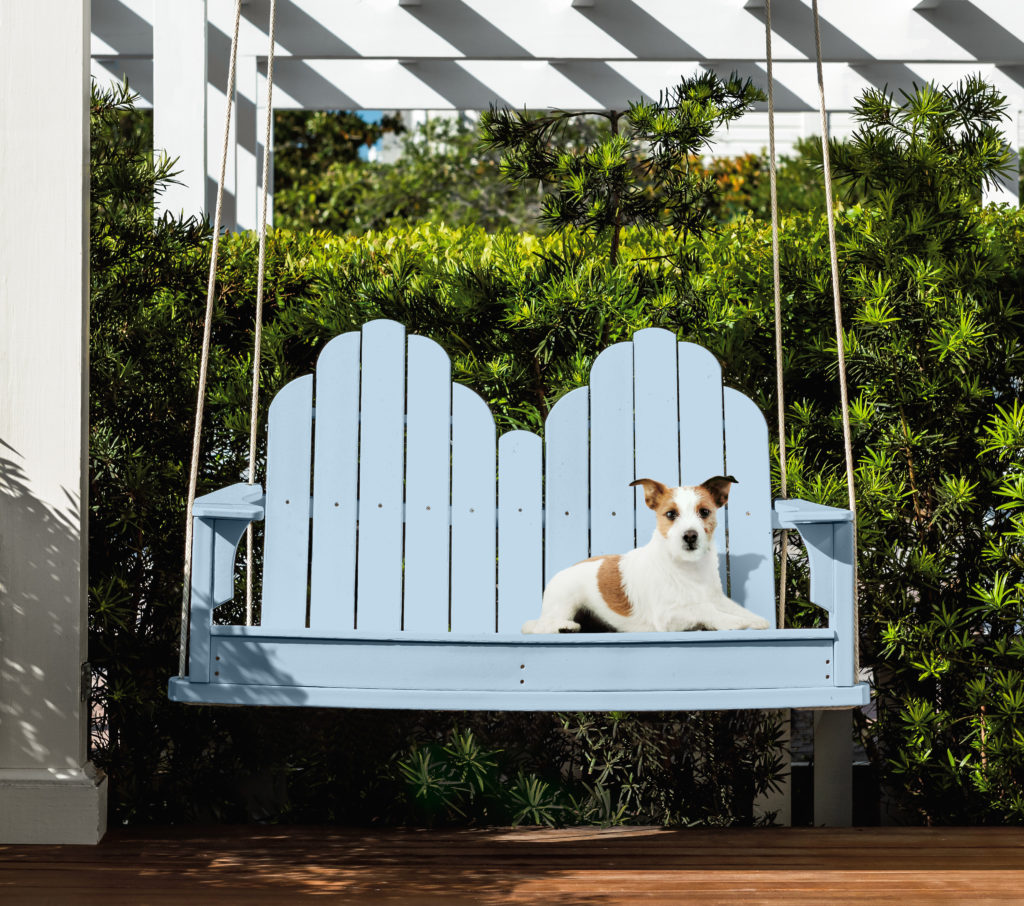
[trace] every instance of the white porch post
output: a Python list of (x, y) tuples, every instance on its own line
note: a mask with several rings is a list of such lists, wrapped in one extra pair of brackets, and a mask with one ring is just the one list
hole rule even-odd
[[(0, 197), (0, 453), (0, 843), (97, 843), (106, 829), (106, 784), (87, 761), (87, 714), (80, 684), (87, 650), (88, 322), (89, 10), (89, 0), (0, 0)], [(24, 87), (26, 73), (32, 73), (31, 89)]]
[(238, 57), (237, 74), (237, 121), (234, 128), (236, 153), (236, 226), (238, 230), (255, 230), (258, 226), (258, 213), (261, 182), (259, 168), (261, 140), (257, 136), (262, 130), (262, 121), (258, 99), (260, 76), (257, 56), (246, 55)]
[[(207, 59), (206, 106), (206, 152), (205, 209), (212, 223), (214, 217), (223, 150), (230, 54), (230, 36), (219, 32), (213, 22), (208, 22), (207, 36), (214, 35), (214, 39), (207, 41)], [(237, 185), (238, 181), (238, 159), (240, 147), (240, 104), (242, 85), (246, 78), (246, 61), (243, 54), (238, 53), (235, 90), (231, 100), (232, 108), (225, 173), (221, 227), (231, 232), (238, 229)], [(222, 5), (234, 6), (219, 0)]]
[(198, 215), (205, 210), (207, 163), (206, 109), (207, 97), (207, 0), (157, 0), (154, 10), (153, 45), (154, 149), (178, 160), (176, 168), (180, 185), (170, 185), (156, 201), (158, 217), (168, 210), (175, 215)]

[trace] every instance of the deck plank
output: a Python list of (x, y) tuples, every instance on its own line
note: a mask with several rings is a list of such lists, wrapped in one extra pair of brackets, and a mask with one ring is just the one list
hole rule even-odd
[(307, 897), (364, 904), (462, 904), (537, 903), (588, 906), (592, 904), (749, 903), (925, 903), (1020, 904), (1024, 887), (1024, 828), (911, 829), (664, 830), (656, 828), (444, 831), (255, 827), (115, 829), (100, 846), (0, 846), (0, 901), (11, 906), (51, 904), (158, 905), (186, 902), (219, 904), (288, 902)]

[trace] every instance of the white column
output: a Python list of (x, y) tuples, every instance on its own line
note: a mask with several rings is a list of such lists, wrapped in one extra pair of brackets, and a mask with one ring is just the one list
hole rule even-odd
[[(88, 322), (89, 0), (0, 0), (0, 237), (0, 843), (97, 843), (106, 829), (106, 784), (87, 761), (87, 715), (81, 687), (87, 648)], [(32, 90), (17, 90), (32, 72)]]
[(169, 211), (175, 215), (198, 215), (206, 210), (205, 202), (207, 163), (207, 91), (206, 0), (156, 0), (154, 11), (153, 48), (154, 150), (177, 159), (178, 180), (182, 185), (170, 185), (157, 200), (157, 216)]
[[(205, 209), (213, 223), (223, 152), (230, 57), (230, 36), (221, 36), (216, 41), (208, 42), (207, 54), (206, 117), (206, 162), (207, 172)], [(231, 231), (237, 229), (237, 216), (236, 193), (239, 123), (237, 102), (240, 70), (238, 70), (233, 98), (226, 163), (221, 228)], [(236, 61), (244, 70), (245, 60), (240, 53)]]
[(259, 83), (263, 78), (258, 71), (258, 59), (254, 56), (240, 56), (237, 62), (237, 73), (238, 85), (236, 110), (238, 119), (234, 124), (236, 142), (237, 190), (236, 208), (237, 212), (236, 224), (238, 230), (255, 230), (258, 226), (258, 203), (260, 183), (258, 134), (262, 134), (264, 113), (259, 104)]

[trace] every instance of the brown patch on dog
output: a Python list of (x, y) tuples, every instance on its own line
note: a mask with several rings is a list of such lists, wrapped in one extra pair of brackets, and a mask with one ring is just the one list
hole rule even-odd
[(638, 485), (643, 485), (646, 505), (651, 509), (657, 511), (660, 505), (664, 500), (665, 496), (670, 494), (670, 489), (662, 483), (652, 479), (646, 478), (638, 479), (630, 483), (630, 487), (634, 487)]
[(703, 481), (699, 488), (707, 491), (715, 507), (718, 508), (725, 505), (728, 501), (731, 485), (739, 482), (733, 476), (715, 476)]
[[(718, 506), (710, 491), (703, 485), (695, 488), (697, 495), (697, 512), (703, 521), (703, 527), (706, 535), (712, 536), (717, 526), (717, 510)], [(709, 516), (701, 516), (701, 509), (705, 509), (710, 511)]]
[(655, 512), (657, 519), (657, 530), (666, 538), (673, 522), (666, 514), (672, 511), (677, 511), (678, 507), (675, 498), (675, 488), (669, 488), (660, 482), (652, 479), (639, 479), (631, 483), (631, 487), (643, 484), (646, 505)]
[(675, 511), (678, 517), (678, 507), (674, 499), (674, 495), (670, 494), (667, 499), (662, 501), (662, 507), (656, 512), (657, 520), (657, 529), (666, 539), (674, 521), (668, 518), (668, 513)]
[(620, 555), (611, 555), (603, 558), (592, 558), (602, 560), (597, 572), (598, 590), (609, 609), (622, 616), (630, 616), (632, 608), (623, 586), (620, 568)]

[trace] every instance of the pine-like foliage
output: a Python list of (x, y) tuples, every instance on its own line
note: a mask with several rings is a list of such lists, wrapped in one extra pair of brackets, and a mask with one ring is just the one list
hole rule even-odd
[(1016, 238), (978, 216), (981, 186), (1006, 170), (1012, 156), (999, 131), (1006, 98), (975, 76), (945, 89), (928, 84), (899, 99), (870, 90), (858, 105), (859, 128), (849, 143), (834, 145), (835, 166), (845, 182), (865, 194), (865, 214), (848, 218), (842, 253), (852, 307), (848, 320), (851, 377), (860, 388), (854, 408), (865, 514), (861, 543), (874, 580), (862, 588), (867, 611), (866, 648), (876, 656), (882, 707), (875, 734), (905, 806), (929, 821), (1024, 821), (1024, 701), (1020, 693), (1024, 655), (1019, 601), (1014, 614), (989, 605), (977, 587), (994, 587), (978, 566), (1008, 526), (998, 493), (1009, 463), (984, 453), (990, 436), (984, 430), (998, 410), (1021, 398), (1023, 308), (1017, 282), (999, 279)]
[(712, 210), (720, 191), (717, 180), (703, 172), (693, 157), (708, 148), (716, 130), (738, 117), (764, 95), (749, 81), (734, 75), (724, 81), (710, 70), (685, 79), (653, 101), (633, 101), (625, 111), (613, 110), (600, 114), (608, 120), (609, 131), (590, 144), (578, 148), (566, 147), (559, 137), (568, 122), (593, 114), (561, 111), (541, 115), (494, 107), (480, 118), (484, 148), (502, 150), (502, 172), (511, 182), (522, 183), (537, 180), (551, 185), (552, 191), (544, 196), (540, 222), (553, 230), (575, 229), (609, 242), (608, 261), (615, 266), (623, 226), (665, 226), (679, 233), (700, 234), (712, 220)]
[[(1005, 110), (1003, 97), (977, 78), (947, 87), (926, 85), (900, 98), (871, 90), (857, 105), (860, 128), (847, 143), (832, 142), (834, 169), (844, 190), (855, 189), (862, 203), (838, 210), (837, 227), (858, 498), (862, 662), (875, 678), (877, 715), (859, 717), (862, 737), (900, 819), (933, 823), (1024, 822), (1024, 651), (1021, 579), (1018, 411), (1024, 396), (1024, 312), (1020, 212), (980, 207), (980, 187), (1011, 159), (996, 130)], [(845, 506), (827, 239), (823, 220), (800, 216), (782, 225), (782, 262), (791, 495)], [(759, 385), (762, 409), (772, 406), (770, 331), (770, 259), (763, 226), (738, 221), (729, 232), (706, 240), (705, 261), (714, 262), (691, 282), (719, 319), (708, 341), (741, 385)], [(791, 586), (791, 601), (807, 597), (803, 582)]]

